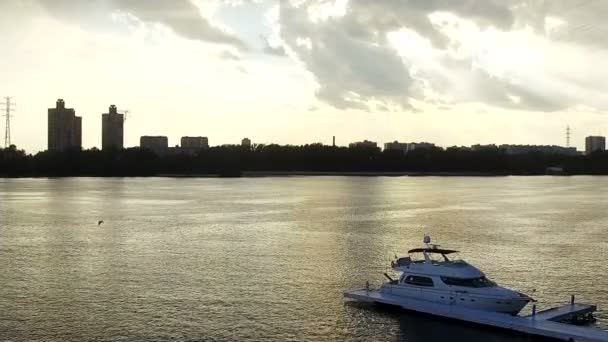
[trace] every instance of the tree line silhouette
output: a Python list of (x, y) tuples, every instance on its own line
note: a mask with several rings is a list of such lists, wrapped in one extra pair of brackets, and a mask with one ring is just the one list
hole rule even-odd
[(327, 146), (320, 144), (298, 146), (268, 145), (255, 145), (250, 148), (238, 146), (219, 146), (188, 153), (172, 152), (160, 156), (149, 150), (137, 148), (108, 151), (102, 151), (97, 149), (60, 152), (44, 151), (31, 156), (13, 146), (0, 150), (0, 176), (9, 177), (115, 176), (198, 175), (239, 176), (246, 172), (265, 172), (378, 173), (387, 172), (402, 173), (524, 175), (545, 175), (549, 168), (561, 168), (564, 174), (576, 175), (581, 174), (608, 175), (608, 152), (599, 152), (588, 156), (582, 155), (569, 156), (534, 153), (510, 155), (500, 148), (491, 148), (475, 150), (454, 147), (445, 149), (439, 148), (413, 151), (406, 154), (400, 151), (382, 151), (378, 148), (351, 148)]

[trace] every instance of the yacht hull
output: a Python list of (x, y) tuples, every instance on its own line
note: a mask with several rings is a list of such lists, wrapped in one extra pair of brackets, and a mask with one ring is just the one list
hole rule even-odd
[(385, 284), (382, 288), (381, 292), (398, 298), (420, 300), (438, 304), (461, 307), (471, 309), (515, 315), (519, 313), (531, 300), (527, 297), (523, 297), (519, 295), (513, 296), (494, 296), (477, 294), (464, 291), (453, 291), (421, 288), (398, 285)]

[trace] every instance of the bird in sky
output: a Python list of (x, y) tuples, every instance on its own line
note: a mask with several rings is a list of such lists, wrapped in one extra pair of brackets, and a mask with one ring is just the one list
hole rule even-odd
[(103, 220), (99, 220), (101, 221), (98, 221), (98, 226), (99, 226), (105, 222)]

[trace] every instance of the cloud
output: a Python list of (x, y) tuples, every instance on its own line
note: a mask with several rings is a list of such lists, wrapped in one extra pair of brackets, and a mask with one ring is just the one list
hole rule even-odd
[(263, 50), (264, 53), (268, 54), (282, 57), (287, 56), (285, 49), (281, 46), (276, 46), (266, 45)]
[(315, 77), (320, 86), (317, 92), (318, 98), (338, 108), (345, 109), (349, 108), (370, 109), (367, 100), (374, 99), (383, 102), (397, 102), (404, 106), (409, 107), (407, 100), (402, 100), (412, 82), (407, 70), (395, 50), (385, 44), (380, 44), (354, 36), (338, 21), (330, 20), (320, 23), (311, 23), (305, 10), (294, 6), (281, 4), (280, 13), (281, 37), (294, 56), (304, 64)]
[(547, 33), (547, 20), (558, 20), (562, 22), (558, 30), (551, 35), (551, 39), (567, 42), (571, 42), (588, 45), (606, 47), (608, 44), (604, 38), (608, 32), (608, 24), (605, 19), (605, 14), (608, 9), (608, 2), (604, 1), (590, 0), (582, 0), (578, 1), (564, 0), (526, 1), (521, 0), (513, 9), (517, 19), (519, 26), (528, 25), (534, 27), (541, 33)]
[(449, 40), (433, 24), (429, 18), (429, 14), (439, 11), (449, 12), (459, 16), (471, 19), (483, 27), (494, 26), (503, 29), (510, 29), (514, 22), (513, 15), (509, 8), (510, 0), (411, 0), (407, 1), (397, 0), (379, 0), (375, 1), (359, 0), (348, 1), (348, 10), (346, 16), (346, 20), (351, 30), (361, 30), (354, 27), (364, 27), (367, 31), (366, 35), (373, 33), (385, 33), (398, 30), (406, 27), (419, 33), (433, 42), (437, 47), (444, 48)]
[[(285, 1), (280, 3), (278, 21), (280, 38), (297, 59), (312, 73), (319, 84), (318, 98), (338, 108), (373, 109), (387, 105), (400, 107), (404, 109), (412, 109), (411, 100), (420, 98), (424, 92), (424, 84), (415, 79), (413, 72), (414, 65), (400, 54), (387, 38), (387, 34), (406, 28), (418, 33), (436, 48), (446, 49), (451, 40), (429, 19), (429, 14), (441, 10), (462, 14), (473, 18), (483, 25), (510, 28), (514, 22), (512, 14), (503, 2), (459, 0), (450, 1), (420, 0), (405, 1), (397, 0), (379, 0), (375, 1), (353, 0), (349, 2), (343, 1)], [(371, 105), (368, 101), (377, 102), (385, 105)]]
[(372, 110), (384, 107), (412, 110), (412, 103), (419, 101), (439, 105), (477, 102), (498, 107), (540, 111), (555, 111), (584, 104), (599, 108), (608, 108), (608, 99), (600, 94), (608, 89), (601, 80), (608, 72), (579, 61), (592, 59), (599, 67), (608, 55), (604, 50), (608, 26), (602, 16), (608, 9), (608, 3), (590, 0), (574, 3), (564, 0), (374, 0), (286, 0), (280, 2), (270, 17), (275, 18), (274, 32), (288, 54), (302, 64), (314, 77), (318, 85), (317, 98), (335, 107)]
[[(253, 44), (269, 55), (288, 56), (309, 73), (317, 86), (315, 94), (318, 99), (339, 109), (358, 109), (374, 111), (381, 107), (390, 110), (412, 110), (414, 104), (425, 103), (436, 107), (466, 103), (480, 103), (497, 107), (539, 111), (554, 111), (584, 105), (599, 109), (608, 109), (605, 61), (608, 57), (608, 24), (602, 16), (608, 11), (608, 2), (596, 0), (410, 0), (276, 0), (268, 2), (275, 4), (265, 17), (260, 17), (260, 23), (245, 23), (239, 28), (245, 37), (255, 40), (255, 35), (244, 31), (264, 26), (256, 34), (263, 37), (262, 45)], [(190, 0), (22, 0), (31, 3), (39, 3), (56, 17), (89, 25), (96, 16), (119, 12), (127, 14), (144, 22), (164, 25), (185, 38), (227, 45), (227, 50), (219, 55), (222, 60), (247, 62), (250, 55), (242, 52), (246, 47), (241, 39), (217, 25)], [(214, 6), (237, 6), (250, 0), (213, 0)]]
[(241, 59), (241, 57), (231, 51), (227, 50), (223, 51), (217, 56), (220, 58), (220, 59), (232, 61), (240, 61)]
[(164, 25), (182, 37), (189, 39), (213, 43), (232, 45), (240, 49), (246, 49), (245, 44), (236, 36), (211, 24), (208, 18), (203, 17), (198, 7), (189, 0), (99, 0), (94, 1), (70, 0), (37, 0), (48, 12), (56, 16), (72, 20), (81, 20), (95, 13), (107, 13), (118, 12), (127, 13), (146, 23), (156, 23)]
[(268, 37), (261, 36), (263, 46), (263, 52), (270, 55), (273, 55), (282, 57), (287, 56), (287, 54), (281, 42), (271, 42)]

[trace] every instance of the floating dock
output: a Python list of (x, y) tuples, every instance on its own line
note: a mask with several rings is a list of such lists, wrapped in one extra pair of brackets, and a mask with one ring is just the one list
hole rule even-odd
[(576, 303), (572, 302), (566, 305), (539, 312), (528, 316), (512, 316), (508, 314), (489, 312), (460, 307), (456, 305), (448, 305), (401, 297), (383, 293), (378, 290), (364, 289), (344, 293), (344, 297), (363, 302), (386, 304), (401, 307), (405, 309), (432, 315), (484, 325), (518, 332), (526, 334), (551, 338), (567, 341), (588, 342), (608, 342), (608, 332), (592, 327), (577, 326), (560, 322), (560, 321), (574, 319), (583, 315), (589, 315), (596, 310), (596, 306)]

